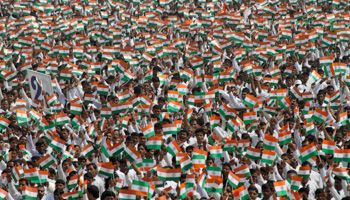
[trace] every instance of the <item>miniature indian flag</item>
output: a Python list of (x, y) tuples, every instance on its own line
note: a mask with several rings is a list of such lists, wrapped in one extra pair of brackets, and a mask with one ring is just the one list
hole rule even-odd
[(207, 166), (207, 173), (210, 178), (220, 178), (222, 173), (221, 167)]
[(1, 200), (5, 199), (8, 193), (8, 192), (0, 188), (0, 200)]
[(63, 140), (57, 137), (53, 139), (49, 145), (52, 148), (60, 152), (66, 151), (65, 150), (66, 146), (65, 145), (66, 142)]
[(315, 110), (313, 114), (312, 119), (316, 121), (321, 123), (327, 120), (328, 114), (327, 112), (320, 110), (322, 109), (316, 108), (315, 109)]
[(85, 158), (89, 157), (94, 151), (94, 146), (93, 148), (92, 143), (88, 143), (88, 145), (87, 145), (82, 148), (82, 152)]
[(166, 135), (170, 135), (168, 134), (172, 135), (176, 135), (177, 133), (177, 128), (176, 124), (164, 124), (162, 128), (163, 130), (163, 134)]
[(291, 103), (290, 99), (286, 96), (281, 100), (280, 99), (279, 105), (280, 105), (282, 109), (284, 109), (288, 108), (291, 104)]
[(277, 144), (278, 139), (274, 137), (269, 134), (265, 134), (263, 144), (263, 148), (274, 151)]
[(348, 170), (345, 168), (334, 168), (333, 170), (333, 174), (344, 180), (348, 180), (349, 176), (348, 174)]
[(242, 186), (234, 190), (233, 191), (233, 192), (235, 199), (246, 200), (250, 199), (249, 194), (244, 184), (243, 186)]
[(70, 103), (70, 113), (73, 114), (77, 115), (81, 115), (83, 108), (81, 104), (74, 103)]
[(180, 109), (182, 105), (183, 104), (177, 101), (170, 100), (168, 106), (168, 112), (179, 112)]
[(276, 153), (275, 151), (263, 150), (262, 158), (261, 161), (262, 163), (266, 163), (272, 165), (274, 161), (276, 158)]
[(157, 175), (160, 181), (179, 181), (181, 176), (182, 170), (180, 169), (169, 169), (157, 167)]
[(314, 144), (315, 143), (312, 143), (306, 146), (301, 149), (300, 150), (300, 157), (299, 157), (302, 162), (304, 162), (313, 157), (318, 155), (317, 149), (316, 148)]
[(320, 66), (330, 66), (333, 62), (333, 58), (329, 56), (324, 56), (319, 58)]
[(24, 177), (30, 180), (31, 182), (36, 183), (40, 183), (40, 179), (38, 170), (35, 166), (35, 168), (25, 169), (23, 169), (24, 175)]
[(139, 152), (134, 148), (130, 145), (127, 147), (125, 147), (124, 152), (124, 154), (126, 157), (130, 162), (134, 162), (139, 156)]
[(323, 140), (322, 145), (322, 151), (327, 154), (334, 154), (334, 150), (336, 149), (336, 142), (333, 141)]
[(147, 149), (161, 149), (162, 144), (163, 142), (162, 137), (156, 137), (153, 136), (148, 138), (147, 139), (146, 143)]
[(45, 170), (47, 168), (53, 164), (55, 163), (55, 161), (53, 157), (52, 158), (50, 154), (46, 154), (45, 156), (38, 160), (38, 163), (41, 168)]
[(209, 147), (210, 151), (210, 154), (212, 158), (218, 158), (223, 157), (223, 152), (221, 146), (211, 146)]
[(27, 125), (30, 120), (28, 117), (27, 112), (25, 110), (21, 110), (17, 109), (16, 111), (17, 121), (19, 126)]
[(63, 125), (69, 123), (70, 119), (67, 114), (66, 114), (62, 112), (60, 114), (59, 112), (56, 116), (56, 118), (55, 122), (56, 126), (59, 125)]
[(36, 200), (38, 195), (38, 189), (39, 188), (35, 187), (24, 186), (22, 189), (22, 198), (26, 200)]
[(251, 176), (249, 168), (247, 164), (243, 165), (234, 169), (235, 174), (244, 174), (245, 177), (247, 177)]
[(244, 104), (249, 107), (252, 108), (255, 106), (259, 99), (259, 98), (253, 96), (249, 94), (247, 94), (245, 99), (244, 100)]
[(247, 113), (243, 113), (243, 118), (244, 124), (250, 124), (256, 120), (257, 118), (257, 113), (255, 112), (245, 112)]
[(172, 142), (168, 144), (166, 148), (169, 153), (174, 156), (176, 156), (176, 153), (180, 153), (182, 151), (180, 147), (176, 141), (174, 139)]
[(283, 145), (289, 143), (291, 141), (292, 137), (291, 131), (286, 131), (282, 133), (281, 132), (278, 136), (278, 139), (279, 145)]
[(135, 200), (137, 195), (136, 196), (136, 192), (135, 190), (125, 189), (120, 189), (119, 191), (118, 198), (119, 196), (119, 200)]
[(154, 135), (155, 134), (154, 129), (154, 127), (152, 123), (150, 123), (150, 124), (141, 129), (141, 132), (146, 136), (144, 137), (148, 138)]
[(105, 178), (113, 178), (114, 174), (114, 164), (113, 166), (112, 162), (104, 162), (106, 163), (101, 163), (101, 165), (100, 165), (98, 174), (102, 177)]
[(250, 159), (258, 161), (260, 158), (261, 150), (259, 149), (254, 148), (250, 147), (247, 147), (246, 155), (245, 156)]
[(30, 110), (29, 114), (30, 118), (31, 118), (35, 121), (39, 121), (41, 119), (42, 115), (34, 110), (33, 108), (32, 110)]
[(285, 180), (281, 181), (274, 182), (275, 190), (277, 194), (277, 196), (286, 196), (287, 194), (287, 188)]
[(109, 86), (107, 85), (99, 84), (97, 88), (97, 94), (106, 95), (108, 95), (109, 91)]
[(179, 163), (180, 161), (180, 165), (183, 172), (184, 172), (189, 169), (192, 169), (193, 167), (193, 165), (191, 159), (187, 156), (183, 157), (182, 159), (180, 159)]
[(79, 199), (79, 196), (81, 195), (79, 195), (81, 191), (75, 190), (77, 191), (67, 192), (63, 194), (62, 193), (62, 198), (64, 199), (75, 200)]
[(292, 176), (291, 179), (291, 185), (290, 183), (291, 187), (291, 190), (299, 191), (299, 188), (301, 184), (303, 178), (298, 176)]

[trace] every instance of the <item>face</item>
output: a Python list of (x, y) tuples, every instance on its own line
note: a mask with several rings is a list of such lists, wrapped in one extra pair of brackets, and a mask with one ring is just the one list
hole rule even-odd
[(22, 188), (26, 186), (27, 186), (26, 181), (21, 181), (20, 180), (18, 189), (20, 192)]
[(10, 147), (11, 148), (16, 148), (18, 144), (18, 140), (17, 139), (12, 141), (11, 140)]
[(65, 187), (65, 185), (61, 183), (56, 183), (55, 185), (56, 189), (62, 189), (62, 191)]
[(8, 110), (9, 108), (9, 103), (6, 99), (5, 101), (2, 101), (1, 104), (1, 108), (4, 110)]
[(93, 173), (92, 174), (95, 178), (96, 174), (96, 168), (95, 170), (93, 166), (88, 166), (87, 168), (87, 172)]
[(254, 190), (249, 190), (248, 193), (249, 191), (249, 195), (250, 199), (249, 197), (250, 200), (255, 200), (256, 199), (258, 195), (256, 191)]
[(145, 154), (146, 152), (146, 149), (143, 147), (145, 146), (140, 146), (139, 145), (138, 150), (140, 153), (142, 158)]
[(202, 143), (204, 138), (204, 134), (202, 132), (198, 132), (196, 135), (197, 143), (200, 144)]
[(38, 194), (41, 198), (42, 196), (43, 198), (45, 191), (44, 187), (38, 187)]
[(263, 199), (270, 199), (268, 198), (272, 195), (272, 191), (269, 189), (265, 189), (263, 190), (262, 191), (263, 195)]
[(27, 137), (23, 137), (25, 136), (21, 137), (22, 138), (18, 141), (21, 143), (26, 144), (27, 142)]
[(145, 144), (146, 142), (146, 138), (143, 134), (141, 137), (140, 135), (139, 143), (141, 144)]

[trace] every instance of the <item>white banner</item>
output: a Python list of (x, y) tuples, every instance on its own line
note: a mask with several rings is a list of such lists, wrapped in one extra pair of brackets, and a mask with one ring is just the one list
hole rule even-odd
[[(47, 75), (37, 72), (29, 70), (26, 72), (28, 72), (27, 75), (29, 83), (31, 95), (32, 100), (43, 101), (44, 99), (42, 94), (42, 90), (44, 90), (48, 95), (49, 96), (53, 94), (53, 90), (51, 81), (51, 77), (48, 75)], [(41, 88), (35, 80), (37, 79), (41, 82), (42, 88)]]

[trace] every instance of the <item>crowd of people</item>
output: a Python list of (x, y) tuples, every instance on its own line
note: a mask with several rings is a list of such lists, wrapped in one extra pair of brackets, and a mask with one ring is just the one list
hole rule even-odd
[[(0, 199), (15, 200), (51, 200), (70, 199), (130, 200), (137, 199), (166, 200), (172, 199), (249, 200), (290, 199), (349, 200), (350, 117), (350, 0), (155, 0), (151, 1), (141, 0), (1, 0), (0, 5), (0, 151)], [(43, 77), (51, 80), (51, 84), (44, 81)]]

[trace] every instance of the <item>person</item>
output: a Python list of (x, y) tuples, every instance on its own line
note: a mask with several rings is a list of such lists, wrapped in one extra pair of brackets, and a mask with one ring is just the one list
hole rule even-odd
[(88, 186), (87, 189), (87, 196), (89, 200), (94, 200), (99, 199), (100, 195), (99, 197), (99, 192), (100, 194), (98, 187), (94, 186), (96, 185), (90, 185), (92, 186)]

